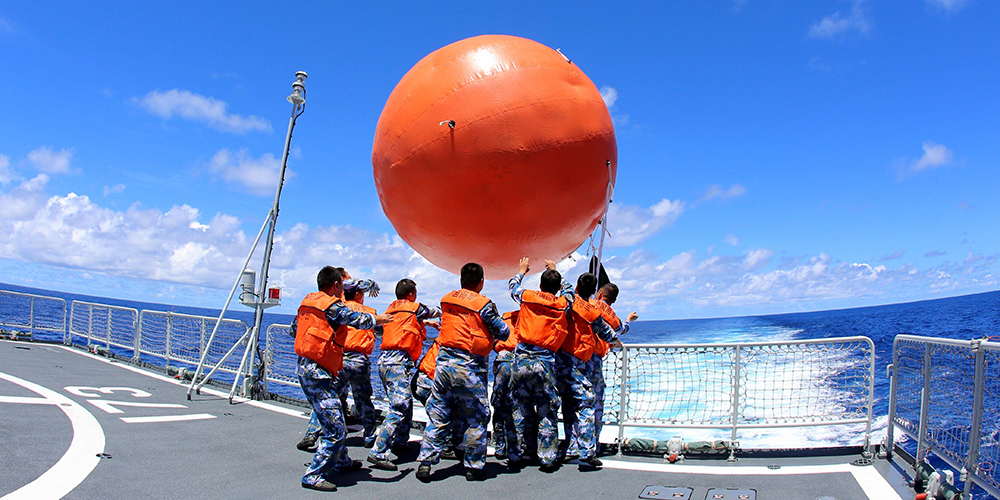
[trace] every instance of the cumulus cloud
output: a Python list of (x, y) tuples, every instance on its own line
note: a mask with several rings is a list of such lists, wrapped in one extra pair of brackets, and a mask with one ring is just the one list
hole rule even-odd
[(120, 193), (124, 191), (126, 186), (120, 183), (112, 186), (103, 186), (103, 195), (106, 197), (112, 194)]
[(603, 86), (600, 90), (601, 96), (608, 108), (614, 107), (618, 97), (618, 93), (616, 89), (612, 87), (607, 86)]
[(9, 168), (10, 160), (8, 156), (0, 154), (0, 185), (5, 185), (9, 183), (13, 180), (13, 175)]
[(915, 161), (909, 162), (905, 159), (897, 161), (897, 167), (899, 171), (899, 179), (901, 180), (906, 177), (926, 171), (936, 167), (952, 164), (954, 159), (954, 152), (942, 144), (938, 144), (931, 141), (927, 141), (922, 144), (923, 151), (923, 155)]
[(946, 252), (935, 249), (924, 254), (924, 257), (933, 257), (942, 256), (946, 254), (944, 253)]
[(701, 196), (701, 201), (707, 201), (715, 199), (720, 199), (724, 200), (741, 196), (746, 193), (746, 188), (739, 184), (735, 184), (726, 189), (718, 185), (713, 185), (707, 189), (705, 193)]
[(723, 241), (727, 244), (733, 246), (738, 246), (739, 244), (739, 238), (732, 234), (730, 234), (725, 237)]
[(951, 13), (961, 10), (966, 4), (966, 0), (925, 0), (928, 5), (946, 12)]
[(860, 34), (867, 34), (871, 29), (871, 23), (865, 10), (864, 0), (855, 0), (849, 13), (845, 15), (838, 11), (824, 18), (820, 21), (810, 27), (808, 34), (809, 38), (824, 39), (828, 39), (854, 32)]
[[(269, 153), (256, 158), (251, 157), (245, 148), (233, 153), (224, 148), (217, 152), (209, 162), (209, 170), (218, 175), (228, 182), (233, 183), (255, 194), (264, 195), (273, 194), (280, 174), (280, 159)], [(295, 175), (291, 170), (286, 168), (286, 181)]]
[(30, 164), (40, 171), (49, 174), (67, 173), (70, 169), (70, 163), (73, 153), (73, 149), (62, 149), (58, 151), (54, 151), (45, 146), (41, 147), (28, 153), (27, 157)]
[(141, 98), (133, 98), (133, 101), (150, 113), (165, 119), (169, 119), (175, 115), (188, 120), (205, 123), (221, 132), (244, 133), (251, 131), (271, 131), (272, 127), (268, 120), (255, 116), (244, 116), (227, 112), (228, 104), (223, 101), (191, 92), (187, 90), (172, 89), (164, 92), (158, 90), (150, 92)]
[(679, 200), (673, 201), (664, 199), (654, 205), (645, 209), (637, 206), (612, 204), (608, 211), (608, 226), (611, 236), (606, 245), (612, 248), (633, 246), (655, 234), (663, 228), (671, 226), (684, 211), (684, 202)]

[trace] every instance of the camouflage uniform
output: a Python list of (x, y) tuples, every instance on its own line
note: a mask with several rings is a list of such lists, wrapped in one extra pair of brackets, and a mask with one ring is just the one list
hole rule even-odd
[[(302, 479), (302, 483), (312, 485), (321, 483), (328, 473), (349, 468), (353, 462), (346, 450), (346, 427), (340, 399), (336, 389), (336, 376), (311, 359), (299, 357), (297, 370), (301, 388), (312, 407), (313, 411), (321, 426), (321, 435), (316, 452)], [(360, 328), (373, 328), (375, 324), (375, 315), (354, 312), (340, 303), (336, 303), (325, 311), (327, 321), (334, 330), (345, 324)], [(292, 323), (292, 332), (297, 331), (297, 320)]]
[[(560, 389), (563, 405), (564, 432), (568, 443), (567, 455), (577, 455), (582, 461), (596, 458), (599, 440), (599, 433), (597, 429), (596, 404), (597, 399), (595, 386), (587, 367), (594, 358), (601, 359), (596, 355), (592, 355), (590, 360), (585, 362), (573, 355), (564, 351), (558, 351), (557, 358), (558, 382)], [(613, 342), (616, 338), (615, 334), (603, 319), (599, 317), (591, 323), (590, 327), (597, 337), (607, 342)], [(603, 386), (601, 396), (603, 419)]]
[[(418, 459), (422, 467), (438, 463), (442, 452), (447, 445), (449, 432), (455, 433), (454, 439), (463, 434), (465, 452), (463, 460), (466, 469), (481, 470), (485, 465), (487, 433), (486, 429), (490, 415), (487, 391), (488, 377), (487, 369), (488, 357), (442, 344), (439, 350), (431, 394), (426, 405), (428, 421)], [(492, 339), (506, 340), (510, 333), (509, 328), (502, 320), (493, 301), (489, 301), (476, 313)], [(442, 337), (452, 316), (444, 313), (439, 341), (444, 342)], [(462, 290), (453, 293), (462, 292), (473, 293)]]
[(344, 352), (343, 369), (339, 377), (339, 384), (342, 389), (340, 400), (344, 401), (348, 386), (352, 394), (355, 408), (362, 422), (364, 428), (363, 433), (365, 447), (370, 447), (374, 444), (376, 427), (375, 416), (375, 410), (372, 400), (373, 389), (371, 384), (369, 356), (365, 353), (355, 352)]
[(513, 410), (513, 421), (516, 437), (516, 447), (508, 450), (508, 456), (515, 462), (527, 457), (520, 456), (535, 447), (540, 462), (544, 465), (551, 465), (556, 461), (558, 452), (558, 412), (560, 405), (560, 397), (556, 386), (555, 363), (555, 355), (553, 351), (525, 343), (519, 343), (516, 349), (512, 365), (511, 390)]
[(493, 412), (493, 431), (495, 454), (500, 456), (509, 454), (509, 450), (516, 450), (516, 436), (513, 419), (511, 399), (511, 385), (512, 367), (514, 355), (513, 351), (502, 351), (497, 354), (493, 364), (494, 386), (491, 401)]
[(369, 456), (388, 461), (392, 445), (405, 445), (409, 439), (409, 432), (412, 419), (412, 395), (410, 391), (410, 385), (415, 369), (415, 365), (409, 354), (404, 351), (396, 350), (388, 350), (382, 352), (378, 362), (380, 378), (385, 388), (386, 394), (389, 400), (389, 410), (383, 422), (376, 433), (374, 446)]

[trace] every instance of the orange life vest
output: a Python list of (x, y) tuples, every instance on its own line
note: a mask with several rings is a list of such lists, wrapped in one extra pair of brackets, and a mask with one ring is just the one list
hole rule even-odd
[[(362, 330), (347, 326), (347, 335), (344, 347), (344, 352), (352, 352), (363, 353), (367, 355), (371, 355), (374, 349), (375, 333), (373, 329)], [(377, 314), (375, 309), (354, 301), (346, 301), (345, 305), (355, 312)]]
[(498, 353), (504, 351), (513, 351), (519, 341), (519, 338), (517, 332), (519, 311), (510, 311), (503, 314), (502, 317), (503, 321), (508, 325), (510, 332), (508, 339), (504, 341), (497, 341), (493, 349)]
[(567, 299), (563, 297), (557, 297), (550, 293), (531, 290), (527, 290), (522, 293), (521, 304), (518, 321), (520, 341), (554, 351), (560, 348), (568, 333), (566, 314)]
[(487, 356), (493, 348), (493, 339), (478, 313), (490, 302), (488, 298), (470, 290), (462, 289), (448, 293), (441, 299), (442, 315), (438, 341), (442, 346), (459, 349), (481, 356)]
[[(621, 324), (620, 320), (610, 305), (603, 301), (595, 298), (590, 300), (590, 304), (596, 307), (601, 312), (601, 316), (611, 329), (617, 331)], [(596, 341), (594, 353), (603, 358), (610, 349), (610, 344), (598, 338)]]
[(381, 351), (392, 350), (399, 350), (406, 351), (414, 361), (418, 360), (423, 349), (423, 342), (426, 338), (426, 331), (421, 320), (417, 318), (417, 312), (421, 303), (400, 299), (390, 304), (384, 313), (393, 315), (393, 321), (384, 324), (381, 347)]
[(334, 375), (338, 374), (342, 367), (343, 361), (343, 345), (346, 340), (347, 332), (347, 326), (341, 325), (335, 332), (327, 320), (325, 310), (342, 300), (338, 297), (331, 296), (323, 292), (312, 292), (304, 298), (298, 310), (296, 334), (294, 348), (296, 354), (314, 361)]
[(439, 342), (434, 341), (428, 351), (421, 360), (418, 366), (418, 369), (426, 374), (433, 380), (436, 367), (436, 360), (439, 349)]
[(583, 361), (589, 361), (594, 353), (595, 341), (599, 340), (592, 330), (591, 323), (603, 316), (599, 309), (577, 295), (572, 307), (572, 312), (568, 317), (568, 334), (559, 349), (573, 355)]

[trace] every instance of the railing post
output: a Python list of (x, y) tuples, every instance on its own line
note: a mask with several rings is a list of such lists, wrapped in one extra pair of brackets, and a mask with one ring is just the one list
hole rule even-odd
[(964, 482), (963, 499), (971, 499), (971, 489), (974, 482), (972, 478), (979, 475), (978, 456), (981, 440), (981, 429), (984, 410), (985, 382), (985, 351), (982, 347), (980, 340), (973, 340), (972, 349), (975, 355), (974, 395), (971, 426), (968, 446), (969, 454), (966, 461), (965, 468), (969, 475), (969, 479)]
[(133, 356), (132, 360), (133, 364), (139, 365), (141, 362), (140, 352), (141, 346), (141, 332), (140, 311), (133, 309), (134, 313), (132, 325), (134, 334), (133, 341)]
[(171, 354), (171, 342), (170, 342), (172, 331), (172, 315), (170, 312), (166, 312), (166, 321), (165, 348), (165, 352), (166, 366), (170, 366)]
[(91, 344), (91, 340), (93, 329), (93, 305), (88, 304), (88, 326), (86, 335), (87, 337), (87, 347), (89, 351)]
[(917, 446), (916, 459), (918, 463), (926, 457), (928, 445), (926, 442), (928, 429), (929, 417), (930, 394), (931, 372), (931, 345), (925, 342), (924, 349), (922, 372), (923, 376), (923, 385), (921, 393), (921, 399), (920, 418), (918, 430), (918, 442)]
[(63, 316), (62, 314), (63, 323), (64, 341), (64, 345), (71, 345), (71, 341), (70, 328), (67, 322), (67, 305), (64, 299), (62, 302), (62, 308)]
[(106, 346), (110, 352), (112, 329), (112, 310), (109, 306), (107, 309), (107, 322), (106, 335), (107, 333), (106, 342)]
[(740, 382), (740, 369), (742, 344), (737, 344), (734, 348), (734, 362), (732, 374), (732, 385), (733, 389), (732, 396), (732, 402), (731, 421), (732, 425), (731, 438), (731, 452), (728, 461), (732, 462), (735, 461), (735, 445), (738, 433), (738, 425), (739, 403), (741, 387)]
[(899, 363), (897, 341), (894, 341), (893, 352), (893, 363), (887, 367), (887, 372), (890, 379), (890, 387), (888, 415), (888, 421), (886, 441), (886, 459), (891, 460), (894, 450), (894, 435), (896, 412), (896, 401), (898, 390), (899, 379), (897, 371)]
[(29, 327), (28, 332), (29, 338), (33, 340), (34, 326), (34, 307), (35, 297), (31, 296), (29, 303)]
[(622, 358), (621, 363), (621, 370), (619, 382), (620, 406), (618, 414), (618, 456), (623, 455), (624, 441), (624, 425), (627, 420), (627, 400), (629, 375), (628, 364), (628, 346), (622, 344), (621, 353)]

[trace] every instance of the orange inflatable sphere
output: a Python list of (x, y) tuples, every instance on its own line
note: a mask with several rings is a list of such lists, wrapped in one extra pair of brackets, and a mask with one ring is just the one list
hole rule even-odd
[(516, 273), (520, 257), (531, 257), (533, 271), (542, 270), (542, 259), (560, 260), (579, 247), (596, 227), (605, 209), (608, 184), (614, 182), (617, 164), (617, 145), (611, 117), (598, 89), (578, 67), (555, 50), (528, 39), (510, 36), (488, 35), (461, 40), (429, 54), (408, 71), (390, 95), (377, 124), (372, 155), (375, 183), (384, 211), (401, 238), (432, 263), (456, 274), (467, 261), (482, 264), (489, 279), (507, 278)]

